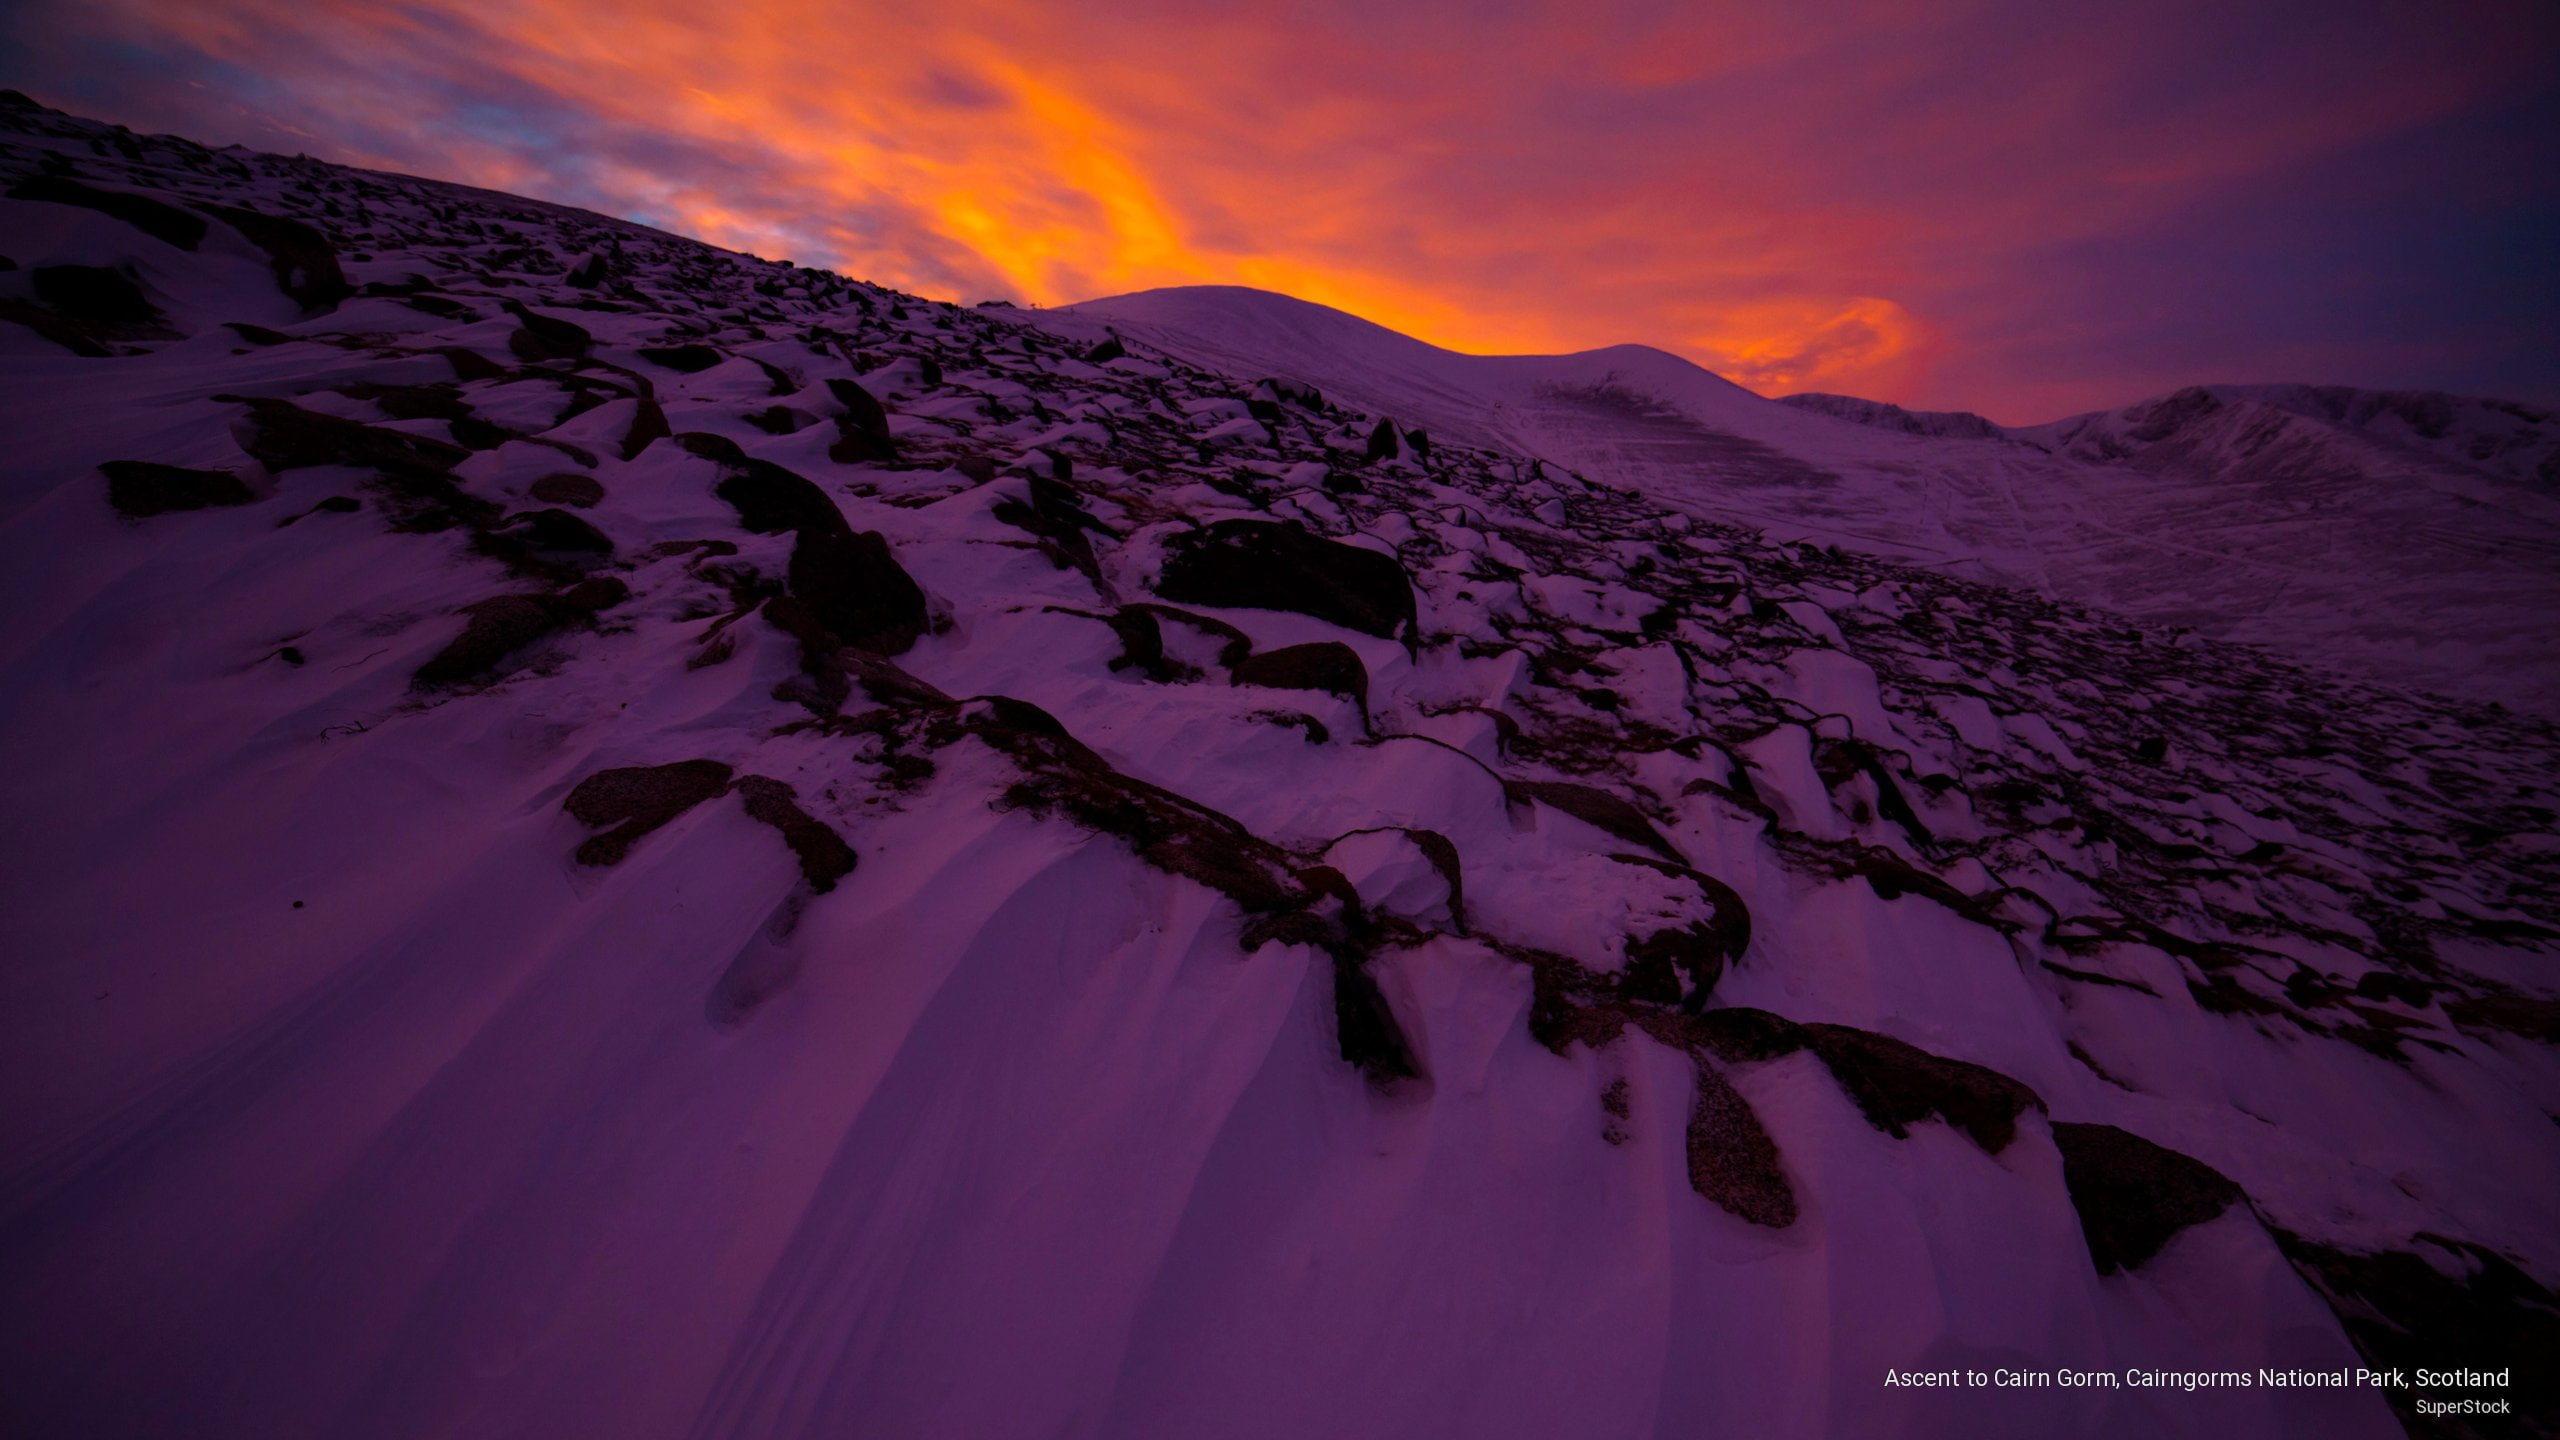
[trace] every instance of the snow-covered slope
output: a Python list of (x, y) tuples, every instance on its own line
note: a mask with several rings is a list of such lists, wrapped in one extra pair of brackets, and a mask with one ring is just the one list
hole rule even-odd
[(1982, 439), (2002, 438), (2007, 432), (1983, 416), (1970, 412), (1912, 411), (1893, 404), (1838, 394), (1810, 392), (1779, 397), (1779, 403), (1873, 427), (1917, 435), (1947, 438)]
[[(2039, 595), (1772, 538), (1719, 515), (1715, 482), (1665, 502), (1447, 432), (1422, 443), (1332, 393), (1101, 345), (525, 200), (113, 130), (0, 97), (0, 411), (15, 418), (0, 463), (0, 815), (0, 1402), (13, 1434), (730, 1436), (2387, 1435), (2444, 1391), (2195, 1386), (2174, 1376), (2373, 1364), (2498, 1366), (2545, 1432), (2560, 1214), (2553, 952), (2560, 943), (2560, 738), (2539, 720), (2380, 688)], [(1652, 351), (1510, 366), (1543, 438), (1567, 415), (1738, 415), (1710, 478), (1761, 496), (1795, 482), (1773, 439), (1836, 422), (1761, 403)], [(1421, 357), (1375, 368), (1398, 411), (1504, 419)], [(1888, 1371), (2103, 1371), (2114, 1388), (1909, 1389)]]
[(2278, 385), (2232, 386), (2194, 386), (2143, 404), (2003, 432), (2049, 451), (2107, 462), (2133, 460), (2162, 446), (2184, 444), (2197, 460), (2245, 460), (2248, 453), (2230, 442), (2284, 423), (2278, 416), (2309, 423), (2311, 431), (2351, 437), (2365, 448), (2342, 446), (2328, 459), (2331, 464), (2372, 466), (2415, 455), (2549, 488), (2560, 485), (2560, 414), (2515, 402), (2448, 395), (2441, 392), (2381, 391), (2331, 386)]
[(2029, 430), (1980, 432), (1956, 415), (1918, 416), (1836, 396), (1765, 401), (1673, 355), (1635, 345), (1553, 357), (1476, 357), (1447, 352), (1320, 306), (1252, 290), (1205, 287), (1144, 292), (1040, 313), (1041, 323), (1088, 341), (1108, 328), (1203, 364), (1290, 376), (1437, 436), (1525, 453), (1704, 518), (1738, 520), (1786, 537), (1839, 545), (2254, 644), (2372, 678), (2560, 714), (2560, 640), (2546, 618), (2560, 612), (2560, 489), (2542, 472), (2560, 435), (2545, 415), (2501, 402), (2281, 387), (2186, 392), (2153, 405)]

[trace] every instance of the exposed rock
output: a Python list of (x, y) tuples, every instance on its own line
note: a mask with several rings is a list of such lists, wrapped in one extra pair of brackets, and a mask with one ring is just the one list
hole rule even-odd
[(903, 654), (924, 633), (930, 621), (924, 592), (895, 557), (885, 537), (875, 531), (855, 533), (845, 529), (839, 513), (835, 526), (802, 526), (789, 561), (788, 588), (845, 645), (886, 655)]
[(963, 720), (966, 729), (1012, 757), (1026, 774), (1002, 798), (1008, 807), (1058, 814), (1090, 829), (1121, 837), (1148, 864), (1217, 889), (1251, 913), (1295, 910), (1308, 898), (1287, 855), (1227, 816), (1174, 793), (1120, 773), (1066, 733), (1065, 728), (1040, 708), (1004, 696), (977, 700), (978, 713)]
[(739, 778), (734, 784), (750, 816), (778, 830), (797, 858), (805, 879), (817, 893), (827, 893), (856, 866), (856, 854), (835, 831), (800, 808), (793, 788), (783, 782), (753, 775)]
[(1103, 617), (1121, 643), (1121, 653), (1109, 662), (1109, 668), (1115, 671), (1134, 668), (1150, 680), (1160, 683), (1176, 683), (1198, 678), (1198, 670), (1173, 660), (1165, 653), (1160, 627), (1156, 617), (1140, 607), (1121, 607)]
[(2054, 1121), (2051, 1129), (2064, 1161), (2066, 1184), (2099, 1274), (2110, 1274), (2146, 1264), (2179, 1231), (2215, 1218), (2243, 1196), (2240, 1187), (2212, 1167), (2111, 1125)]
[(737, 461), (723, 463), (724, 475), (715, 485), (715, 493), (737, 511), (743, 528), (762, 535), (794, 532), (851, 533), (834, 501), (816, 483), (776, 463), (741, 456)]
[(1798, 1024), (1762, 1010), (1726, 1006), (1682, 1021), (1686, 1034), (1729, 1063), (1759, 1062), (1808, 1048), (1817, 1054), (1873, 1127), (1897, 1138), (1907, 1138), (1910, 1125), (1937, 1118), (1964, 1130), (1985, 1152), (1997, 1154), (2015, 1138), (2017, 1117), (2030, 1108), (2042, 1111), (2044, 1101), (2023, 1083), (1989, 1068), (1940, 1056), (1875, 1032), (1835, 1024)]
[(519, 321), (519, 327), (509, 338), (510, 351), (528, 363), (581, 358), (592, 346), (592, 334), (573, 322), (536, 313), (515, 300), (507, 300), (503, 307)]
[(2560, 1045), (2560, 1001), (2537, 998), (2519, 993), (2510, 992), (2450, 999), (2445, 1006), (2447, 1016), (2466, 1029), (2499, 1031), (2551, 1045)]
[(1255, 653), (1235, 663), (1231, 669), (1232, 685), (1322, 691), (1348, 698), (1360, 707), (1365, 720), (1368, 704), (1368, 674), (1357, 652), (1341, 642), (1319, 641)]
[(826, 384), (831, 394), (844, 409), (837, 418), (838, 436), (829, 451), (830, 458), (840, 463), (881, 463), (896, 459), (896, 448), (884, 407), (864, 386), (849, 377), (830, 377)]
[(700, 373), (715, 367), (727, 357), (715, 347), (700, 343), (683, 343), (677, 345), (640, 347), (638, 353), (644, 360), (664, 368), (688, 374)]
[(601, 483), (591, 477), (573, 472), (558, 472), (536, 480), (527, 488), (530, 498), (552, 505), (563, 505), (579, 508), (591, 508), (603, 501), (605, 490)]
[(663, 409), (653, 397), (643, 396), (637, 398), (637, 406), (633, 421), (622, 443), (619, 457), (626, 461), (635, 459), (653, 440), (670, 437), (672, 432)]
[(1792, 1186), (1781, 1165), (1776, 1145), (1748, 1103), (1704, 1057), (1697, 1057), (1696, 1094), (1685, 1140), (1690, 1183), (1697, 1192), (1748, 1223), (1781, 1229), (1794, 1223), (1799, 1213)]
[(608, 578), (588, 581), (556, 594), (523, 593), (498, 596), (464, 607), (463, 613), (469, 617), (463, 632), (413, 674), (412, 687), (420, 690), (443, 688), (501, 676), (509, 668), (506, 662), (524, 648), (570, 625), (584, 622), (596, 612), (618, 603), (629, 594), (622, 581)]
[(511, 537), (534, 553), (569, 558), (584, 564), (610, 557), (615, 549), (610, 538), (586, 520), (558, 508), (522, 512), (509, 518), (498, 533)]
[(2510, 1373), (2513, 1418), (2428, 1415), (2416, 1408), (2428, 1392), (2411, 1386), (2383, 1392), (2412, 1436), (2468, 1440), (2523, 1434), (2560, 1435), (2560, 1387), (2549, 1370), (2549, 1357), (2560, 1353), (2560, 1299), (2508, 1257), (2481, 1245), (2422, 1231), (2405, 1250), (2351, 1251), (2278, 1230), (2274, 1236), (2295, 1267), (2332, 1305), (2357, 1350), (2373, 1368), (2503, 1371)]
[(1415, 624), (1415, 604), (1410, 583), (1398, 561), (1374, 551), (1323, 539), (1292, 522), (1228, 520), (1173, 538), (1157, 589), (1167, 600), (1221, 607), (1271, 609), (1300, 613), (1390, 639)]
[(2022, 1082), (1985, 1067), (1942, 1057), (1881, 1034), (1840, 1025), (1810, 1024), (1803, 1026), (1812, 1047), (1873, 1125), (1897, 1138), (1907, 1137), (1909, 1125), (1937, 1117), (1965, 1131), (1985, 1152), (1998, 1153), (2014, 1138), (2017, 1117), (2029, 1109), (2043, 1110), (2043, 1100)]
[(108, 480), (108, 499), (117, 511), (129, 517), (142, 518), (178, 511), (249, 504), (255, 497), (247, 485), (229, 470), (188, 468), (141, 461), (106, 461), (98, 467)]
[(614, 827), (583, 842), (575, 854), (580, 864), (608, 867), (619, 862), (641, 838), (699, 804), (727, 793), (732, 767), (714, 760), (699, 759), (654, 766), (623, 767), (598, 771), (582, 779), (565, 797), (563, 809), (588, 827)]

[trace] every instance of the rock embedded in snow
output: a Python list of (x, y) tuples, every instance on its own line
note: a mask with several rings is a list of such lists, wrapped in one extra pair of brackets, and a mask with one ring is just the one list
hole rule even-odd
[(1339, 642), (1317, 641), (1254, 653), (1235, 662), (1229, 673), (1234, 685), (1322, 691), (1342, 696), (1360, 708), (1366, 724), (1369, 682), (1367, 672), (1356, 651)]
[(251, 503), (256, 496), (232, 471), (180, 467), (144, 461), (105, 461), (98, 467), (108, 481), (108, 500), (121, 515), (139, 519), (171, 512)]
[(2240, 1188), (2214, 1168), (2110, 1125), (2055, 1123), (2052, 1134), (2064, 1160), (2065, 1179), (2100, 1274), (2136, 1267), (2151, 1259), (2179, 1231), (2219, 1216), (2241, 1197)]
[(792, 546), (788, 572), (789, 592), (809, 607), (819, 621), (846, 646), (887, 655), (905, 654), (931, 623), (924, 593), (893, 553), (886, 539), (878, 531), (848, 532), (839, 518), (837, 526), (804, 526)]
[(1392, 639), (1415, 625), (1415, 604), (1410, 582), (1397, 561), (1365, 549), (1315, 536), (1301, 524), (1225, 519), (1173, 539), (1157, 589), (1167, 600), (1217, 607), (1281, 610), (1305, 614), (1365, 633)]
[(565, 811), (589, 827), (605, 830), (581, 844), (576, 856), (583, 865), (611, 866), (623, 860), (637, 841), (695, 806), (728, 792), (732, 767), (712, 760), (693, 760), (658, 765), (601, 770), (584, 777), (562, 802)]

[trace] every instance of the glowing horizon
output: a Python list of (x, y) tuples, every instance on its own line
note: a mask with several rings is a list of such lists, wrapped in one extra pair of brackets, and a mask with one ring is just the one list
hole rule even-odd
[(2560, 23), (2528, 4), (2482, 4), (2455, 26), (2382, 5), (2072, 11), (1973, 0), (1916, 17), (1876, 0), (1779, 15), (1740, 5), (1570, 7), (1120, 6), (1107, 21), (1008, 0), (962, 0), (925, 14), (776, 0), (714, 14), (662, 0), (592, 14), (573, 0), (416, 0), (408, 5), (46, 1), (10, 22), (14, 82), (48, 103), (139, 126), (460, 181), (588, 208), (941, 299), (1050, 305), (1178, 284), (1244, 284), (1326, 304), (1453, 350), (1535, 354), (1640, 342), (1677, 353), (1764, 394), (1823, 389), (2019, 422), (2123, 403), (2192, 382), (2274, 379), (2442, 388), (2560, 401), (2560, 367), (2539, 339), (2560, 316), (2560, 283), (2530, 237), (2560, 217), (2553, 95)]

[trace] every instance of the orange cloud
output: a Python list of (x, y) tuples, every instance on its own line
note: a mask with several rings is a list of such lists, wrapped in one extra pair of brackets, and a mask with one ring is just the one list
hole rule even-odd
[[(1050, 304), (1156, 286), (1223, 282), (1287, 291), (1461, 350), (1519, 353), (1653, 342), (1767, 392), (1822, 388), (1921, 401), (1947, 364), (2012, 395), (2063, 395), (2049, 359), (2000, 363), (1999, 349), (2103, 340), (2089, 312), (2118, 298), (2069, 272), (2075, 250), (2452, 109), (2534, 52), (2417, 32), (2359, 69), (2340, 58), (2362, 20), (2325, 27), (2278, 54), (2304, 56), (2288, 70), (2202, 75), (2179, 29), (2234, 24), (2223, 6), (2172, 0), (2161, 16), (2087, 16), (2023, 30), (2000, 0), (1923, 7), (1855, 0), (1801, 14), (1733, 0), (1486, 7), (1441, 0), (1391, 7), (1318, 0), (1235, 7), (1138, 0), (1103, 11), (1024, 0), (948, 0), (935, 6), (760, 0), (713, 8), (691, 0), (409, 0), (396, 8), (362, 0), (38, 0), (66, 57), (84, 33), (240, 93), (252, 132), (208, 139), (316, 136), (291, 148), (558, 198), (941, 298)], [(241, 116), (186, 110), (186, 88), (140, 84), (125, 118), (200, 131)]]

